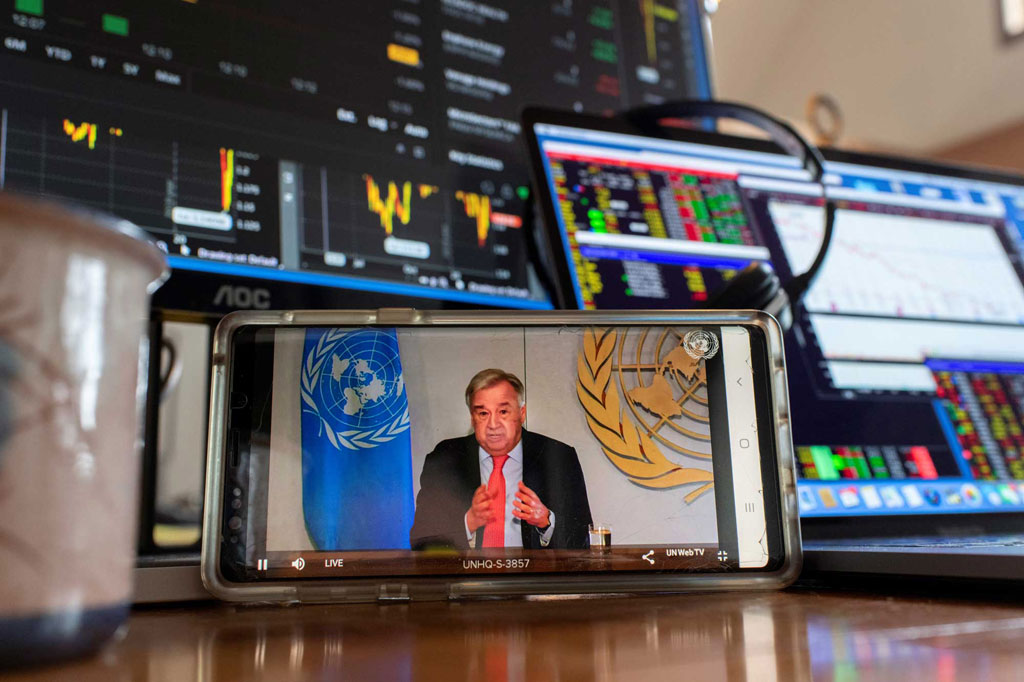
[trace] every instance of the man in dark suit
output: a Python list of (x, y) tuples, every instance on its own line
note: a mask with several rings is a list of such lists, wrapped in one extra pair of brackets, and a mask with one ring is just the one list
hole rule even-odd
[(440, 442), (425, 459), (410, 538), (412, 548), (451, 547), (459, 549), (494, 547), (521, 547), (527, 549), (584, 549), (590, 546), (588, 529), (591, 517), (584, 478), (575, 450), (569, 445), (522, 428), (526, 412), (523, 383), (514, 375), (498, 369), (485, 369), (473, 377), (466, 390), (466, 401), (470, 411), (474, 434)]

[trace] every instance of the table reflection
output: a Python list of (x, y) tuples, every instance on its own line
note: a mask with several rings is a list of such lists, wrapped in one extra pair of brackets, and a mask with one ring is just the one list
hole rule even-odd
[(435, 679), (503, 681), (649, 679), (654, 675), (723, 680), (871, 680), (910, 675), (945, 680), (992, 676), (1020, 669), (1024, 656), (1016, 645), (1024, 631), (1024, 610), (1018, 607), (825, 593), (789, 592), (572, 600), (560, 599), (395, 605), (259, 607), (208, 606), (197, 608), (139, 610), (133, 616), (128, 635), (95, 658), (66, 667), (24, 671), (11, 679), (82, 680), (362, 679), (415, 680)]
[[(810, 669), (803, 637), (795, 637), (789, 622), (777, 624), (771, 606), (760, 597), (741, 599), (727, 595), (662, 599), (619, 599), (555, 600), (374, 607), (306, 607), (278, 610), (237, 610), (237, 621), (212, 627), (198, 643), (197, 678), (203, 680), (255, 677), (271, 679), (343, 672), (350, 679), (383, 678), (394, 680), (487, 680), (491, 682), (574, 679), (609, 680), (646, 672), (681, 671), (707, 679), (807, 680)], [(779, 655), (780, 644), (788, 650)]]

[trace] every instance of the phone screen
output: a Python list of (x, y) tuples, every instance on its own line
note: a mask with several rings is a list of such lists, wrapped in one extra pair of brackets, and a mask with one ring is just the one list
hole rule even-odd
[(234, 337), (223, 510), (221, 571), (230, 581), (252, 581), (412, 575), (773, 570), (783, 561), (775, 440), (765, 338), (757, 326), (643, 326), (363, 327), (242, 327)]

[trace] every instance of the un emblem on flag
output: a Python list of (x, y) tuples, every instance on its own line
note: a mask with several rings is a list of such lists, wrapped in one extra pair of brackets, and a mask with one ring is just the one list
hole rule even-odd
[(320, 421), (322, 432), (335, 448), (349, 450), (368, 449), (389, 442), (410, 428), (410, 418), (397, 341), (393, 332), (372, 329), (351, 331), (332, 329), (324, 331), (314, 344), (307, 346), (301, 372), (301, 396), (305, 411), (312, 412)]

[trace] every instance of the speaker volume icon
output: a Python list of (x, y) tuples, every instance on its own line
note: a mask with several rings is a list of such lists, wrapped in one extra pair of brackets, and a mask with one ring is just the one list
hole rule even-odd
[(306, 563), (302, 557), (299, 557), (291, 563), (292, 567), (300, 571), (304, 569)]

